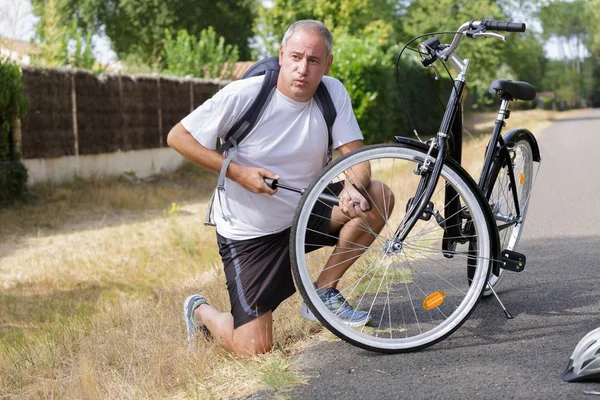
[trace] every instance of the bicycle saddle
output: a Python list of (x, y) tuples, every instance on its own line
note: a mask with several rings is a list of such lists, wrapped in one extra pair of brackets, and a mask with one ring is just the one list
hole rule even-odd
[(497, 93), (501, 96), (505, 94), (516, 100), (534, 100), (536, 97), (536, 91), (534, 87), (530, 84), (526, 82), (520, 81), (514, 81), (506, 79), (500, 79), (493, 82), (490, 87), (489, 92), (493, 94)]

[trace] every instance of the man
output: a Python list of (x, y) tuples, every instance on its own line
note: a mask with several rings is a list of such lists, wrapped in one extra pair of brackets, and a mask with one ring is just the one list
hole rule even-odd
[[(279, 50), (280, 70), (276, 87), (261, 117), (249, 134), (237, 147), (231, 162), (227, 168), (224, 195), (216, 198), (214, 212), (219, 249), (223, 262), (231, 304), (231, 313), (218, 311), (201, 295), (191, 295), (183, 304), (190, 342), (199, 330), (206, 334), (210, 333), (224, 348), (240, 356), (249, 356), (270, 351), (272, 344), (272, 311), (295, 291), (290, 269), (288, 242), (290, 227), (299, 196), (295, 193), (270, 189), (263, 178), (283, 179), (288, 185), (306, 188), (327, 163), (328, 132), (324, 118), (313, 98), (319, 84), (323, 80), (336, 107), (337, 117), (332, 128), (333, 145), (343, 155), (362, 146), (362, 136), (352, 109), (348, 93), (340, 82), (326, 75), (332, 64), (332, 35), (320, 21), (306, 20), (294, 23), (285, 34)], [(253, 77), (232, 82), (175, 126), (168, 135), (168, 144), (192, 162), (217, 172), (221, 170), (225, 157), (216, 151), (216, 140), (224, 136), (259, 92), (263, 77)], [(319, 212), (327, 214), (318, 229), (341, 239), (368, 245), (372, 239), (356, 237), (361, 233), (344, 233), (344, 226), (359, 218), (368, 219), (377, 232), (383, 227), (383, 220), (370, 216), (368, 200), (358, 191), (349, 186), (339, 194), (341, 206)], [(336, 267), (325, 270), (315, 283), (322, 298), (344, 322), (359, 326), (368, 323), (372, 317), (366, 312), (353, 309), (335, 288), (338, 280), (351, 264), (334, 251), (330, 261)], [(382, 198), (381, 189), (367, 189), (372, 199)], [(303, 309), (303, 316), (314, 319), (309, 310)]]

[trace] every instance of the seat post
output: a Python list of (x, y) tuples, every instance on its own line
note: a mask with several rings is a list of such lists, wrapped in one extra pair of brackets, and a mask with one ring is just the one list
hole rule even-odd
[(501, 104), (499, 109), (498, 114), (496, 121), (496, 123), (503, 123), (505, 119), (508, 119), (510, 114), (509, 106), (510, 100), (507, 96), (502, 96), (501, 100)]
[(505, 119), (508, 119), (510, 114), (509, 105), (511, 98), (508, 94), (501, 94), (501, 103), (491, 136), (488, 145), (486, 146), (486, 150), (482, 172), (479, 179), (479, 183), (480, 187), (484, 187), (484, 185), (487, 180), (487, 174), (491, 171), (489, 171), (495, 151), (497, 143), (502, 140), (500, 136), (502, 129), (505, 125)]

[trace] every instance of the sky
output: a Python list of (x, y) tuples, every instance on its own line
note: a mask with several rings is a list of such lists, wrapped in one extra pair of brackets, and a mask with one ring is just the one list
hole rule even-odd
[(33, 33), (36, 20), (31, 11), (31, 3), (27, 0), (0, 0), (0, 35), (14, 39), (29, 40), (33, 37)]
[[(0, 36), (29, 41), (34, 37), (35, 26), (37, 19), (32, 13), (30, 0), (0, 0)], [(101, 37), (93, 36), (94, 54), (99, 62), (106, 64), (116, 61), (116, 54), (110, 49), (110, 40), (106, 37)], [(550, 40), (545, 47), (546, 55), (550, 58), (556, 59), (560, 58), (556, 41)], [(266, 3), (270, 3), (271, 0), (262, 0)]]
[[(29, 41), (35, 36), (35, 27), (37, 19), (32, 12), (30, 0), (0, 0), (0, 36)], [(94, 55), (99, 62), (106, 64), (116, 61), (116, 54), (110, 49), (110, 40), (106, 37), (100, 37), (96, 36), (92, 38), (94, 50)]]

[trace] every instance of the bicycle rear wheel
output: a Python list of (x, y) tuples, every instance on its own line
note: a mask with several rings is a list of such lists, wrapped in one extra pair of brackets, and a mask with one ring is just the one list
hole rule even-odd
[[(293, 273), (296, 285), (310, 309), (321, 323), (343, 340), (369, 350), (389, 353), (413, 351), (432, 345), (454, 332), (468, 317), (480, 298), (489, 275), (491, 254), (490, 229), (493, 225), (485, 200), (472, 180), (459, 166), (452, 162), (445, 164), (431, 200), (431, 206), (399, 245), (393, 239), (397, 228), (403, 223), (421, 177), (413, 172), (426, 158), (426, 153), (419, 149), (397, 145), (378, 145), (364, 147), (337, 160), (320, 175), (303, 196), (297, 209), (292, 227), (290, 247)], [(371, 193), (379, 193), (381, 197), (369, 199), (373, 205), (370, 213), (374, 213), (386, 222), (378, 233), (364, 219), (344, 226), (342, 234), (357, 234), (370, 237), (371, 243), (367, 245), (350, 242), (343, 245), (341, 239), (335, 247), (323, 247), (314, 251), (307, 251), (314, 243), (308, 242), (307, 227), (313, 208), (330, 183), (350, 180), (358, 167), (370, 164)], [(332, 254), (345, 255), (354, 262), (342, 277), (334, 283), (344, 298), (358, 310), (368, 311), (371, 317), (370, 326), (348, 326), (326, 307), (314, 285), (325, 268), (334, 268), (330, 258)], [(464, 236), (452, 238), (458, 243), (454, 251), (442, 250), (446, 221), (453, 216), (445, 215), (445, 190), (447, 186), (454, 188), (461, 205), (459, 223)], [(472, 281), (467, 280), (467, 264), (473, 268)]]
[[(518, 216), (515, 203), (508, 164), (506, 160), (498, 161), (492, 169), (492, 178), (495, 182), (489, 197), (489, 203), (496, 222), (500, 239), (500, 250), (515, 250), (518, 244), (524, 224), (533, 182), (533, 160), (532, 147), (526, 139), (518, 139), (508, 150), (515, 180), (516, 190), (520, 213)], [(500, 269), (498, 276), (491, 274), (489, 284), (495, 291), (505, 276), (506, 270)], [(490, 289), (485, 288), (484, 297), (493, 293)]]

